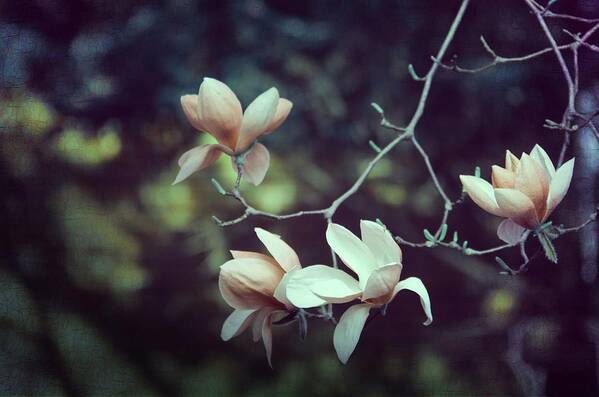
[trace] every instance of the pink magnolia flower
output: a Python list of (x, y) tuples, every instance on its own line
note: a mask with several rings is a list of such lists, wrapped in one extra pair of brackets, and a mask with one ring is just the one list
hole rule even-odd
[(219, 277), (219, 288), (222, 296), (229, 306), (235, 309), (228, 317), (223, 324), (221, 334), (222, 340), (227, 341), (245, 331), (251, 324), (254, 341), (263, 340), (269, 365), (271, 363), (272, 341), (272, 323), (282, 318), (295, 309), (286, 296), (285, 289), (281, 282), (286, 273), (301, 269), (299, 259), (295, 251), (278, 236), (260, 228), (255, 228), (255, 232), (272, 256), (246, 251), (231, 251), (233, 258), (221, 266)]
[(181, 105), (188, 120), (195, 129), (209, 133), (219, 143), (202, 145), (185, 152), (179, 159), (180, 170), (173, 184), (183, 181), (193, 173), (209, 166), (224, 153), (232, 157), (234, 170), (236, 168), (235, 157), (239, 157), (243, 160), (241, 164), (242, 178), (257, 186), (262, 182), (269, 167), (270, 155), (266, 147), (255, 140), (259, 137), (271, 133), (285, 121), (292, 107), (292, 102), (279, 96), (277, 89), (273, 87), (261, 94), (242, 112), (242, 107), (237, 97), (227, 85), (215, 79), (205, 77), (197, 95), (185, 95), (181, 97)]
[(498, 229), (498, 237), (506, 242), (514, 244), (518, 241), (526, 229), (534, 229), (545, 222), (567, 193), (572, 178), (574, 163), (574, 158), (570, 159), (557, 170), (543, 148), (537, 144), (529, 154), (523, 153), (520, 160), (507, 149), (505, 159), (505, 168), (497, 165), (492, 165), (492, 184), (479, 177), (467, 175), (460, 175), (460, 179), (466, 192), (475, 203), (487, 212), (507, 219), (502, 222)]
[(429, 325), (433, 320), (428, 292), (419, 278), (411, 277), (400, 281), (402, 253), (399, 247), (388, 231), (376, 222), (362, 220), (360, 224), (362, 236), (361, 240), (346, 228), (337, 224), (330, 224), (326, 233), (327, 242), (344, 263), (358, 276), (358, 280), (341, 270), (322, 265), (310, 266), (287, 274), (281, 284), (286, 284), (286, 295), (290, 302), (298, 308), (307, 308), (320, 306), (329, 303), (344, 303), (358, 299), (362, 302), (351, 307), (345, 311), (335, 329), (334, 336), (334, 347), (341, 362), (346, 363), (357, 344), (370, 310), (390, 303), (401, 290), (409, 290), (418, 294), (427, 319), (424, 325)]

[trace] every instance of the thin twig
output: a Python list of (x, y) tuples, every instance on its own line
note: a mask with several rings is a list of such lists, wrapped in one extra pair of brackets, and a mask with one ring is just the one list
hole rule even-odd
[(599, 204), (598, 204), (593, 212), (588, 216), (586, 220), (579, 225), (577, 226), (567, 228), (562, 225), (556, 228), (560, 235), (561, 235), (572, 232), (577, 232), (585, 227), (589, 224), (596, 221), (598, 216), (599, 210)]
[[(422, 116), (430, 90), (433, 78), (439, 66), (437, 63), (433, 63), (430, 68), (424, 79), (424, 83), (416, 109), (407, 127), (398, 127), (383, 118), (382, 125), (386, 128), (390, 128), (402, 132), (377, 153), (375, 157), (369, 162), (366, 168), (350, 188), (332, 202), (330, 206), (326, 208), (318, 210), (311, 210), (301, 211), (289, 214), (280, 215), (258, 210), (248, 204), (239, 191), (238, 185), (230, 192), (225, 192), (225, 195), (233, 197), (239, 201), (245, 208), (245, 212), (239, 217), (229, 221), (222, 221), (216, 217), (212, 217), (219, 226), (227, 226), (237, 224), (254, 215), (267, 217), (279, 220), (294, 218), (306, 215), (322, 215), (328, 222), (334, 215), (337, 209), (350, 197), (358, 191), (376, 164), (389, 152), (396, 146), (405, 139), (413, 137), (415, 128)], [(458, 11), (436, 56), (437, 59), (442, 59), (446, 52), (455, 34), (465, 12), (470, 0), (463, 0)], [(240, 180), (240, 168), (238, 174), (238, 180)]]

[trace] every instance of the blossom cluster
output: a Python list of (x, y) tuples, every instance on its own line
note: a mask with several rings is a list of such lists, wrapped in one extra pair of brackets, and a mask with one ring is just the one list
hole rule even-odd
[[(226, 341), (251, 328), (254, 341), (263, 340), (269, 364), (271, 360), (273, 324), (305, 319), (306, 315), (316, 315), (308, 310), (313, 308), (330, 309), (330, 305), (357, 302), (346, 309), (336, 325), (333, 340), (334, 348), (341, 362), (346, 363), (355, 349), (372, 309), (385, 312), (388, 304), (404, 289), (418, 294), (426, 319), (424, 325), (432, 324), (433, 318), (429, 294), (422, 281), (414, 276), (400, 280), (403, 263), (402, 251), (391, 233), (379, 222), (361, 220), (359, 238), (342, 225), (330, 222), (324, 238), (332, 250), (356, 277), (334, 266), (318, 264), (303, 267), (296, 252), (279, 236), (257, 227), (255, 232), (270, 254), (231, 250), (232, 259), (221, 265), (218, 284), (223, 298), (234, 310), (224, 322), (220, 336)], [(240, 178), (258, 186), (264, 179), (269, 166), (270, 156), (268, 149), (256, 140), (260, 137), (271, 133), (285, 121), (293, 105), (289, 100), (280, 97), (276, 88), (271, 88), (260, 95), (243, 112), (239, 100), (226, 84), (211, 78), (204, 78), (197, 95), (186, 95), (181, 98), (182, 110), (193, 127), (214, 137), (218, 143), (201, 145), (186, 152), (179, 159), (180, 170), (173, 183), (179, 183), (197, 171), (210, 166), (222, 153), (231, 157), (233, 168)], [(489, 213), (504, 218), (497, 230), (498, 238), (515, 246), (530, 230), (549, 241), (544, 232), (549, 217), (567, 193), (573, 173), (574, 159), (567, 161), (557, 169), (543, 148), (536, 144), (530, 154), (524, 153), (519, 158), (506, 150), (504, 167), (493, 165), (491, 184), (477, 175), (459, 175), (464, 190), (476, 204)]]
[(326, 241), (348, 268), (357, 276), (357, 280), (346, 272), (326, 265), (315, 265), (302, 267), (295, 251), (279, 236), (259, 228), (254, 229), (271, 256), (255, 252), (231, 251), (233, 258), (220, 267), (219, 286), (223, 299), (235, 310), (224, 322), (221, 335), (225, 341), (241, 333), (251, 326), (255, 342), (262, 338), (270, 362), (272, 343), (271, 327), (273, 323), (301, 310), (325, 305), (360, 301), (345, 311), (335, 328), (334, 337), (334, 346), (340, 360), (345, 364), (354, 350), (371, 309), (380, 308), (390, 303), (401, 290), (409, 290), (418, 294), (427, 317), (426, 326), (433, 320), (428, 292), (420, 279), (412, 277), (400, 281), (402, 266), (402, 251), (387, 229), (375, 222), (362, 220), (361, 225), (361, 239), (341, 225), (331, 223), (326, 232)]

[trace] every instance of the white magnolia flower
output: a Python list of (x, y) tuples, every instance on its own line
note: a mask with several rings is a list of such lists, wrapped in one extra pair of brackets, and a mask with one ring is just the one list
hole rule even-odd
[(181, 182), (197, 171), (208, 167), (224, 153), (232, 157), (234, 169), (237, 167), (233, 157), (241, 154), (245, 155), (242, 167), (242, 178), (257, 186), (262, 182), (269, 167), (270, 155), (265, 146), (255, 141), (258, 137), (271, 133), (285, 121), (293, 105), (291, 101), (280, 97), (277, 89), (273, 87), (261, 94), (242, 112), (241, 104), (232, 90), (225, 84), (215, 79), (209, 78), (204, 78), (197, 95), (185, 95), (181, 97), (181, 105), (186, 116), (191, 125), (198, 130), (206, 132), (213, 136), (219, 143), (202, 145), (185, 152), (179, 159), (180, 170), (173, 184)]
[(387, 230), (377, 223), (363, 220), (361, 224), (361, 240), (343, 226), (333, 223), (329, 225), (326, 234), (327, 241), (333, 250), (350, 269), (358, 276), (358, 280), (341, 270), (322, 265), (315, 265), (287, 273), (280, 284), (286, 285), (286, 296), (293, 305), (299, 308), (307, 308), (319, 306), (329, 303), (343, 303), (359, 299), (361, 303), (351, 306), (341, 317), (334, 333), (334, 347), (341, 362), (346, 363), (356, 346), (367, 318), (371, 309), (389, 304), (400, 291), (409, 290), (418, 294), (427, 319), (424, 325), (429, 325), (433, 320), (428, 292), (419, 278), (411, 277), (400, 281), (402, 253), (398, 245)]
[(226, 341), (240, 334), (252, 325), (253, 337), (254, 341), (263, 340), (269, 365), (271, 363), (272, 341), (272, 323), (284, 317), (290, 312), (296, 310), (287, 298), (281, 281), (286, 273), (301, 269), (299, 259), (294, 250), (277, 235), (256, 227), (255, 232), (272, 256), (255, 252), (243, 251), (231, 251), (233, 258), (221, 266), (219, 277), (219, 289), (224, 300), (235, 309), (224, 322), (221, 333), (222, 339)]
[(537, 144), (529, 154), (523, 153), (520, 160), (507, 149), (505, 159), (505, 168), (497, 165), (492, 165), (492, 184), (479, 177), (467, 175), (460, 175), (464, 189), (475, 203), (487, 212), (507, 219), (502, 222), (498, 229), (498, 237), (506, 242), (514, 244), (518, 241), (526, 229), (534, 229), (546, 221), (550, 215), (566, 195), (572, 178), (574, 165), (574, 158), (569, 160), (556, 170), (554, 165), (544, 149)]

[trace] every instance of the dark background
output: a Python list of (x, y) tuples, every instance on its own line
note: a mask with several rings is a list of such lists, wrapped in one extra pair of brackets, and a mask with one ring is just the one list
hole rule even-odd
[[(0, 226), (0, 395), (192, 395), (196, 396), (335, 395), (597, 395), (599, 339), (597, 225), (558, 240), (559, 265), (552, 264), (539, 255), (527, 272), (517, 277), (502, 276), (492, 257), (468, 257), (446, 249), (404, 249), (404, 276), (421, 276), (431, 296), (435, 322), (427, 328), (416, 295), (399, 295), (386, 315), (370, 322), (347, 366), (339, 364), (332, 348), (332, 325), (311, 321), (307, 340), (300, 343), (295, 326), (274, 329), (274, 371), (268, 367), (262, 345), (252, 343), (248, 333), (224, 344), (219, 337), (220, 327), (230, 310), (220, 298), (216, 282), (218, 267), (229, 258), (228, 249), (264, 251), (252, 230), (257, 225), (282, 235), (298, 252), (303, 265), (331, 262), (324, 236), (325, 221), (312, 217), (276, 222), (257, 217), (223, 230), (212, 223), (211, 214), (227, 220), (242, 213), (237, 202), (221, 198), (208, 181), (214, 176), (229, 187), (234, 177), (227, 158), (183, 183), (172, 187), (178, 156), (193, 145), (212, 139), (191, 129), (180, 109), (179, 96), (196, 92), (204, 75), (229, 83), (244, 105), (272, 85), (296, 105), (280, 130), (263, 140), (272, 153), (272, 165), (264, 183), (258, 188), (243, 184), (243, 192), (258, 209), (280, 213), (325, 207), (350, 186), (373, 155), (368, 139), (383, 146), (396, 135), (382, 128), (369, 102), (379, 102), (394, 123), (406, 124), (414, 110), (421, 86), (406, 73), (409, 62), (424, 75), (458, 8), (459, 1), (193, 1), (18, 0), (0, 2)], [(503, 162), (505, 148), (519, 154), (539, 142), (555, 160), (562, 142), (561, 132), (541, 128), (544, 119), (560, 120), (566, 102), (566, 85), (553, 53), (525, 63), (503, 65), (472, 77), (441, 69), (434, 81), (425, 115), (416, 131), (451, 198), (460, 196), (459, 175), (480, 166), (484, 178), (490, 177), (490, 165)], [(381, 218), (395, 233), (421, 242), (423, 228), (434, 229), (440, 220), (443, 205), (416, 150), (406, 142), (379, 163), (359, 192), (341, 207), (334, 220), (357, 232), (359, 220)], [(479, 66), (489, 60), (478, 39), (482, 33), (501, 56), (518, 56), (547, 47), (546, 38), (522, 1), (473, 1), (448, 53), (465, 66)], [(597, 199), (598, 143), (587, 130), (576, 133), (567, 158), (577, 156), (573, 187), (552, 219), (573, 226), (587, 217)], [(499, 220), (467, 201), (452, 212), (448, 226), (477, 249), (500, 244), (494, 232)], [(580, 111), (594, 111), (599, 101), (599, 55), (582, 49)], [(553, 10), (599, 18), (597, 1), (558, 1)], [(591, 25), (550, 20), (559, 43), (570, 42), (560, 30), (583, 31)], [(500, 255), (517, 267), (519, 253), (514, 249)]]

